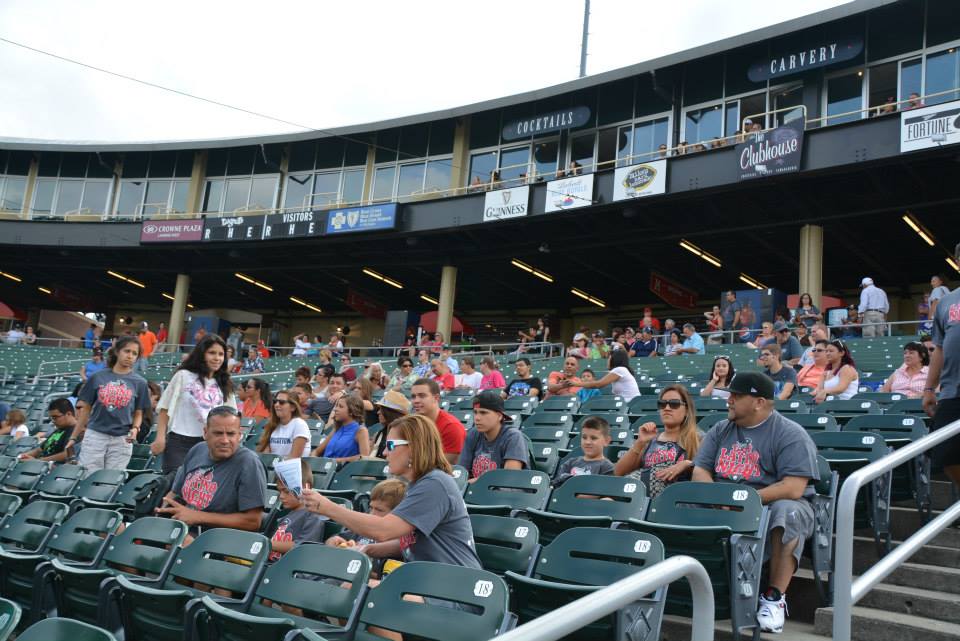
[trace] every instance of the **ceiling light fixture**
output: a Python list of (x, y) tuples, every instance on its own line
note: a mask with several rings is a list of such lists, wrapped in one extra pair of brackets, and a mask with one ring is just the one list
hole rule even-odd
[(288, 298), (292, 301), (318, 313), (322, 313), (321, 309), (311, 304), (292, 296)]
[(235, 276), (240, 279), (252, 284), (267, 291), (273, 292), (274, 290), (272, 287), (265, 283), (256, 280), (244, 274), (240, 273), (235, 273)]
[(690, 242), (684, 239), (681, 239), (678, 244), (683, 248), (698, 256), (707, 262), (719, 268), (722, 266), (721, 262), (717, 258)]
[(511, 262), (512, 265), (533, 275), (547, 282), (552, 283), (554, 282), (554, 278), (548, 274), (517, 259), (512, 259)]
[(960, 265), (952, 258), (947, 256), (946, 261), (954, 270), (956, 270), (959, 274), (960, 272)]
[(146, 288), (145, 284), (141, 282), (126, 276), (117, 272), (111, 270), (107, 270), (108, 274), (116, 278), (124, 281), (141, 288)]
[(759, 290), (763, 290), (767, 289), (767, 287), (752, 277), (741, 272), (739, 279), (752, 287), (753, 287)]
[(934, 246), (935, 243), (932, 237), (932, 234), (916, 221), (912, 217), (909, 213), (902, 215), (902, 220), (926, 242), (930, 246)]
[(399, 289), (403, 289), (403, 285), (399, 282), (381, 274), (371, 269), (367, 268), (363, 268), (362, 271), (365, 274), (381, 281), (387, 284)]
[(420, 297), (421, 299), (438, 306), (439, 304), (438, 300), (435, 299), (425, 294), (421, 294)]
[(38, 290), (46, 294), (51, 295), (52, 295), (52, 291), (50, 289), (40, 286), (38, 286)]
[(11, 274), (4, 272), (0, 271), (0, 276), (2, 276), (15, 281), (18, 282), (22, 282), (21, 278)]
[(573, 287), (570, 291), (575, 295), (591, 303), (600, 307), (605, 308), (606, 306), (605, 302), (583, 291)]

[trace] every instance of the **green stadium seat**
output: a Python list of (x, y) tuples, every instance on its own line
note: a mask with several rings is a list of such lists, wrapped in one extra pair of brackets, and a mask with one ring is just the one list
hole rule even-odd
[(714, 412), (703, 415), (698, 421), (698, 429), (706, 434), (714, 425), (723, 420), (727, 420), (728, 416), (728, 412)]
[(452, 465), (451, 475), (462, 495), (468, 485), (469, 473), (467, 469), (459, 465)]
[[(597, 415), (606, 420), (610, 427), (612, 433), (618, 430), (627, 429), (630, 423), (630, 417), (627, 413), (617, 414), (601, 413)], [(585, 415), (577, 419), (572, 428), (572, 432), (579, 433), (584, 422), (590, 418), (590, 415)]]
[[(370, 560), (363, 554), (355, 551), (318, 545), (302, 545), (290, 550), (268, 569), (257, 586), (254, 598), (247, 603), (221, 602), (207, 595), (202, 598), (203, 610), (199, 620), (207, 620), (210, 637), (222, 641), (283, 641), (287, 633), (298, 628), (309, 628), (319, 633), (354, 629), (368, 589), (367, 584), (371, 569)], [(304, 617), (280, 611), (274, 606), (285, 606), (303, 611)], [(347, 620), (344, 629), (329, 623), (327, 617)], [(265, 599), (273, 605), (264, 604)]]
[(319, 490), (327, 490), (337, 470), (337, 463), (335, 459), (324, 457), (303, 457), (303, 460), (307, 461), (313, 475), (314, 489)]
[(0, 494), (0, 527), (2, 527), (12, 515), (16, 513), (20, 508), (22, 504), (22, 499), (19, 497), (7, 494)]
[(38, 447), (39, 442), (36, 436), (24, 436), (20, 438), (9, 442), (3, 450), (3, 455), (16, 457), (23, 453), (25, 453)]
[(868, 400), (873, 401), (882, 406), (888, 406), (894, 403), (908, 398), (906, 394), (893, 392), (859, 392), (854, 396), (852, 400)]
[(631, 400), (628, 406), (628, 413), (632, 416), (638, 416), (655, 412), (657, 411), (657, 403), (659, 399), (659, 395), (653, 395), (649, 396), (638, 396)]
[(359, 460), (350, 462), (337, 472), (331, 481), (329, 486), (323, 493), (329, 496), (340, 496), (352, 501), (358, 494), (368, 494), (376, 484), (389, 477), (389, 466), (385, 461), (377, 460)]
[(839, 488), (839, 474), (832, 470), (824, 457), (818, 455), (819, 480), (814, 483), (815, 494), (811, 500), (815, 516), (814, 534), (805, 549), (811, 555), (815, 583), (821, 602), (825, 606), (832, 605), (833, 543), (836, 501)]
[(46, 641), (59, 640), (82, 641), (117, 641), (117, 637), (103, 629), (83, 622), (64, 618), (50, 618), (35, 623), (24, 631), (17, 637), (17, 641)]
[[(667, 556), (688, 555), (700, 561), (709, 574), (714, 590), (716, 619), (731, 619), (735, 639), (739, 637), (741, 628), (757, 628), (756, 614), (760, 578), (767, 534), (768, 515), (755, 489), (740, 484), (679, 482), (667, 486), (661, 494), (652, 501), (645, 521), (630, 520), (630, 528), (654, 535), (664, 542)], [(666, 612), (690, 617), (692, 608), (689, 586), (684, 580), (671, 585)]]
[(7, 641), (14, 632), (20, 622), (21, 614), (21, 609), (16, 603), (10, 600), (0, 598), (0, 641)]
[(542, 400), (537, 407), (537, 412), (552, 412), (564, 414), (573, 414), (577, 412), (579, 407), (579, 402), (576, 396), (566, 395), (555, 395)]
[(545, 506), (550, 494), (550, 477), (544, 472), (537, 470), (518, 470), (496, 469), (485, 473), (468, 486), (464, 499), (469, 512), (491, 514), (505, 516), (528, 508), (541, 509)]
[(835, 417), (832, 415), (820, 413), (810, 414), (792, 414), (784, 413), (784, 417), (797, 423), (809, 433), (822, 432), (836, 432), (840, 431), (840, 427)]
[(601, 395), (589, 399), (580, 406), (577, 412), (578, 415), (583, 416), (594, 414), (606, 415), (607, 414), (627, 414), (628, 404), (621, 396), (605, 396)]
[(782, 413), (791, 413), (795, 414), (810, 413), (810, 407), (806, 400), (801, 398), (794, 398), (785, 400), (777, 399), (774, 402), (774, 409)]
[(538, 425), (536, 426), (525, 426), (521, 427), (521, 431), (532, 443), (544, 443), (551, 444), (559, 448), (567, 448), (571, 438), (568, 429), (564, 426), (546, 426)]
[(532, 508), (526, 510), (527, 516), (538, 526), (541, 544), (549, 544), (559, 533), (574, 527), (596, 527), (611, 528), (615, 522), (626, 522), (632, 519), (642, 520), (646, 516), (647, 506), (646, 488), (643, 483), (631, 478), (597, 475), (572, 476), (560, 486), (553, 489), (545, 511)]
[(926, 414), (922, 406), (922, 399), (918, 398), (906, 399), (894, 402), (890, 405), (886, 407), (886, 411), (890, 413), (924, 414)]
[[(82, 506), (97, 507), (113, 506), (115, 497), (126, 480), (126, 473), (122, 470), (115, 470), (101, 469), (94, 472), (80, 482), (71, 496), (65, 498), (65, 502), (71, 503), (71, 509), (78, 509)], [(46, 500), (57, 501), (62, 500), (56, 497), (50, 496)]]
[(504, 402), (504, 406), (507, 411), (511, 413), (518, 413), (523, 416), (531, 415), (537, 407), (537, 398), (526, 396), (515, 396), (507, 398)]
[(879, 404), (874, 401), (851, 398), (846, 400), (837, 399), (824, 401), (816, 406), (818, 412), (831, 414), (836, 418), (841, 419), (862, 414), (879, 414), (883, 412), (883, 408)]
[(40, 481), (50, 468), (50, 464), (44, 461), (28, 459), (22, 460), (6, 473), (0, 485), (0, 492), (18, 496), (25, 500), (34, 494)]
[(502, 576), (507, 571), (513, 571), (519, 574), (528, 575), (538, 546), (539, 532), (536, 524), (524, 519), (484, 514), (471, 514), (470, 518), (474, 536), (475, 549), (484, 569)]
[[(664, 560), (664, 545), (653, 535), (626, 530), (579, 527), (566, 530), (541, 550), (529, 577), (508, 570), (505, 575), (511, 589), (511, 608), (519, 617), (521, 623), (528, 622)], [(625, 638), (629, 626), (631, 639), (659, 639), (666, 588), (660, 588), (653, 595), (641, 599), (614, 615), (607, 616), (579, 630), (574, 637), (579, 641), (602, 641)]]
[(542, 411), (538, 409), (535, 413), (523, 419), (522, 424), (522, 428), (533, 427), (561, 427), (568, 430), (572, 430), (574, 415), (565, 413)]
[[(270, 550), (269, 540), (261, 534), (223, 528), (215, 528), (203, 532), (187, 547), (181, 549), (173, 566), (165, 579), (142, 579), (120, 574), (114, 580), (118, 589), (118, 604), (122, 617), (125, 638), (141, 641), (180, 641), (193, 623), (200, 601), (208, 592), (197, 587), (197, 584), (230, 592), (247, 607), (255, 594), (253, 589), (262, 576)], [(191, 608), (186, 607), (196, 598)]]
[(53, 499), (62, 499), (69, 497), (83, 478), (85, 470), (82, 466), (69, 464), (70, 465), (56, 465), (43, 477), (35, 488), (37, 497), (46, 500)]

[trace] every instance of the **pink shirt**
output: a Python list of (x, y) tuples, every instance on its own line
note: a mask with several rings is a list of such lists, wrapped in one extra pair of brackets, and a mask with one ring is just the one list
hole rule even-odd
[(897, 369), (891, 376), (891, 392), (906, 394), (908, 398), (918, 398), (922, 396), (926, 383), (928, 372), (928, 366), (923, 366), (919, 372), (911, 376), (907, 374), (905, 365)]
[(506, 388), (506, 382), (499, 370), (493, 370), (482, 378), (480, 386), (480, 390), (485, 390), (501, 388)]

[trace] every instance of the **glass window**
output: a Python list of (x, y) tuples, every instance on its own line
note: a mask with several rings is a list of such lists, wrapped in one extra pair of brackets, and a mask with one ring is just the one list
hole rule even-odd
[(223, 176), (226, 174), (228, 150), (217, 149), (209, 150), (207, 164), (207, 176)]
[(217, 212), (221, 210), (221, 204), (225, 180), (209, 180), (207, 184), (203, 207), (203, 212)]
[(472, 155), (470, 168), (469, 183), (472, 184), (478, 181), (481, 183), (486, 183), (490, 182), (492, 172), (496, 171), (497, 161), (497, 152), (485, 152)]
[(595, 133), (589, 133), (589, 134), (572, 137), (570, 144), (570, 161), (579, 164), (584, 172), (592, 172), (594, 163), (594, 149)]
[(455, 134), (455, 122), (452, 118), (447, 120), (439, 121), (431, 123), (429, 149), (429, 155), (433, 156), (449, 154), (452, 153)]
[[(960, 50), (952, 48), (948, 50), (927, 57), (926, 86), (926, 95), (935, 94), (960, 87)], [(960, 96), (960, 92), (955, 91), (938, 96), (928, 97), (924, 99), (925, 104), (930, 105), (955, 100)]]
[(397, 191), (398, 197), (422, 193), (423, 189), (423, 183), (425, 172), (425, 163), (421, 163), (401, 165), (400, 170)]
[(795, 86), (778, 92), (774, 97), (774, 102), (773, 106), (776, 113), (774, 126), (778, 126), (799, 118), (803, 118), (804, 112), (802, 107), (803, 103), (803, 86)]
[[(767, 119), (763, 114), (767, 111), (767, 102), (766, 93), (743, 97), (739, 101), (739, 107), (740, 115), (735, 127), (732, 129), (729, 128), (725, 130), (725, 136), (732, 136), (739, 129), (744, 118), (750, 118), (752, 121), (761, 123), (761, 127), (765, 127)], [(802, 98), (802, 92), (798, 92), (801, 98)]]
[(740, 129), (740, 101), (738, 100), (727, 102), (725, 108), (725, 132), (727, 136), (731, 135), (735, 132)]
[(634, 82), (632, 78), (599, 87), (598, 124), (603, 125), (631, 119), (633, 115)]
[(931, 1), (927, 2), (927, 28), (926, 43), (928, 47), (960, 39), (960, 20), (957, 20), (957, 7), (955, 2), (945, 1)]
[(634, 158), (632, 162), (642, 162), (654, 159), (660, 144), (667, 144), (668, 120), (665, 118), (637, 124), (634, 129), (633, 146), (633, 152)]
[(766, 88), (766, 82), (755, 83), (749, 79), (748, 70), (751, 65), (759, 60), (767, 59), (769, 55), (769, 46), (766, 42), (737, 49), (726, 53), (725, 58), (725, 95), (729, 96), (741, 94), (757, 90), (762, 90)]
[[(869, 94), (868, 107), (880, 107), (885, 104), (896, 102), (899, 63), (895, 62), (874, 66), (869, 69)], [(881, 113), (879, 109), (869, 112), (872, 116)], [(896, 107), (890, 107), (890, 111), (896, 111)]]
[[(345, 145), (344, 158), (343, 166), (348, 166), (365, 165), (367, 161), (367, 154), (368, 146), (362, 142), (347, 141)], [(319, 153), (318, 155), (318, 169), (319, 167)]]
[(308, 173), (288, 174), (284, 197), (284, 208), (292, 208), (309, 207), (310, 201), (310, 196), (313, 186), (313, 175)]
[(316, 175), (312, 193), (314, 206), (324, 206), (336, 204), (339, 200), (340, 182), (340, 172), (329, 172), (325, 173), (320, 173)]
[(651, 74), (645, 74), (638, 77), (636, 91), (635, 118), (670, 111), (672, 107), (673, 84), (671, 79), (659, 77), (655, 79)]
[(127, 152), (124, 158), (122, 173), (123, 177), (138, 178), (142, 178), (147, 176), (147, 171), (150, 154), (146, 153), (137, 153)]
[[(451, 177), (452, 161), (449, 159), (433, 160), (427, 162), (424, 184), (424, 192), (428, 192), (444, 191), (451, 188)], [(431, 138), (431, 150), (433, 145)]]
[(513, 181), (518, 184), (527, 177), (530, 151), (529, 146), (524, 146), (515, 148), (501, 150), (500, 165), (500, 175), (502, 182)]
[(173, 194), (171, 200), (171, 207), (174, 212), (184, 213), (188, 211), (188, 197), (190, 181), (182, 180), (174, 181), (173, 190)]
[(172, 181), (150, 180), (147, 185), (144, 203), (145, 214), (151, 214), (165, 211), (168, 205), (171, 183)]
[(694, 144), (708, 141), (713, 138), (722, 136), (722, 112), (720, 105), (701, 109), (686, 111), (683, 139), (690, 144)]
[(255, 147), (253, 174), (270, 174), (280, 172), (283, 150), (283, 145), (277, 144), (269, 144), (262, 147)]
[(536, 176), (543, 177), (547, 180), (554, 179), (557, 171), (557, 167), (559, 151), (559, 140), (534, 143), (534, 157)]
[(120, 193), (117, 202), (116, 214), (122, 216), (134, 216), (140, 212), (139, 207), (143, 201), (145, 181), (125, 181), (120, 183)]
[(900, 83), (899, 100), (905, 100), (909, 97), (911, 93), (916, 93), (918, 96), (922, 94), (922, 60), (918, 58), (900, 62)]
[(389, 162), (395, 162), (397, 159), (397, 153), (400, 141), (400, 129), (392, 129), (390, 130), (382, 131), (377, 134), (377, 138), (375, 156), (375, 161), (377, 164)]
[(86, 153), (64, 152), (62, 156), (60, 171), (60, 176), (65, 177), (77, 177), (82, 178), (86, 176), (87, 165), (90, 154)]
[(235, 176), (252, 174), (254, 165), (254, 155), (260, 151), (258, 147), (249, 146), (231, 149), (229, 152), (227, 168), (227, 175)]
[(16, 151), (12, 151), (9, 155), (7, 170), (7, 175), (12, 174), (25, 176), (28, 175), (32, 157), (32, 152)]
[(394, 184), (396, 173), (396, 168), (393, 164), (388, 166), (378, 167), (375, 171), (374, 178), (374, 182), (371, 199), (375, 200), (388, 200), (392, 198), (394, 193)]
[(87, 180), (84, 186), (81, 208), (89, 211), (93, 213), (102, 214), (106, 212), (107, 206), (107, 200), (110, 188), (110, 181), (97, 181)]
[(231, 179), (226, 181), (224, 200), (221, 211), (228, 213), (247, 207), (250, 185), (250, 179), (246, 178), (241, 179)]
[(608, 128), (599, 131), (598, 136), (597, 155), (596, 170), (600, 171), (612, 168), (615, 160), (618, 146), (618, 128)]
[(403, 127), (401, 132), (399, 148), (399, 160), (402, 161), (412, 158), (426, 157), (430, 129), (429, 124), (419, 124)]
[(51, 214), (53, 199), (56, 186), (56, 180), (42, 179), (38, 179), (35, 184), (34, 191), (32, 212), (39, 214)]
[(160, 178), (173, 176), (177, 158), (177, 152), (173, 151), (162, 151), (151, 153), (149, 173), (150, 177), (158, 177)]
[(257, 210), (271, 210), (275, 208), (276, 196), (276, 191), (278, 179), (276, 176), (267, 176), (252, 178), (248, 205), (249, 208)]
[(58, 184), (56, 203), (54, 211), (54, 215), (63, 216), (69, 213), (76, 212), (80, 207), (83, 188), (83, 181), (60, 180)]
[(55, 152), (43, 152), (40, 156), (38, 171), (39, 176), (48, 176), (57, 177), (59, 170), (60, 154)]
[[(859, 111), (862, 107), (863, 80), (861, 72), (840, 76), (827, 79), (827, 124), (832, 125), (859, 120), (863, 117)], [(838, 116), (835, 114), (848, 114)]]
[(317, 142), (316, 165), (317, 169), (339, 168), (343, 165), (344, 147), (344, 142), (340, 139), (322, 139)]
[(26, 179), (22, 178), (17, 178), (8, 176), (5, 181), (2, 204), (0, 208), (10, 211), (21, 211), (23, 207), (26, 183)]
[(357, 170), (345, 171), (343, 175), (343, 184), (341, 194), (341, 202), (352, 203), (357, 203), (362, 201), (363, 195), (364, 170)]
[[(288, 162), (288, 171), (292, 172), (307, 171), (314, 169), (315, 157), (317, 146), (316, 141), (300, 141), (291, 143)], [(336, 166), (339, 166), (339, 157)]]
[(112, 178), (114, 174), (116, 163), (116, 154), (107, 152), (90, 154), (90, 162), (87, 171), (87, 177), (92, 178)]
[[(475, 149), (497, 145), (500, 141), (500, 112), (496, 110), (473, 115), (471, 118), (470, 137), (470, 148)], [(487, 177), (482, 180), (486, 181)]]
[(616, 154), (618, 167), (625, 166), (632, 164), (632, 149), (633, 127), (629, 125), (619, 128), (617, 140), (617, 147)]
[[(683, 105), (693, 105), (721, 98), (723, 94), (724, 60), (723, 55), (716, 55), (709, 58), (696, 60), (686, 64), (684, 70), (684, 80)], [(693, 138), (688, 136), (688, 140), (692, 142)]]

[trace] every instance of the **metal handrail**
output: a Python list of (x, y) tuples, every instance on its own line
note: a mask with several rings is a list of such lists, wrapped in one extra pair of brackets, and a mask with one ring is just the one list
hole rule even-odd
[(692, 557), (681, 555), (672, 557), (566, 605), (497, 637), (495, 641), (554, 641), (573, 633), (585, 626), (626, 606), (661, 587), (681, 578), (687, 578), (691, 587), (693, 607), (691, 641), (711, 641), (714, 636), (714, 595), (709, 576), (701, 563)]
[(858, 578), (853, 581), (853, 545), (855, 504), (858, 491), (868, 483), (898, 466), (908, 462), (933, 447), (955, 436), (960, 435), (960, 420), (957, 420), (914, 442), (852, 473), (842, 485), (837, 502), (836, 517), (836, 544), (834, 582), (833, 639), (851, 639), (852, 607), (870, 590), (937, 535), (960, 517), (960, 501), (956, 502), (941, 514), (899, 545)]

